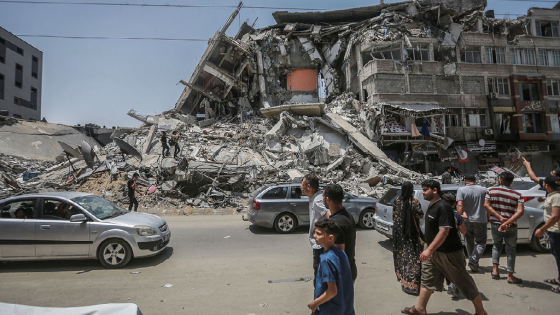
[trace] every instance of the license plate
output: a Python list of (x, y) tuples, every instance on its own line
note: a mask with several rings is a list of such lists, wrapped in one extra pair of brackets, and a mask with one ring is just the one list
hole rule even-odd
[(389, 231), (389, 226), (385, 224), (377, 222), (377, 227), (383, 230), (388, 231)]

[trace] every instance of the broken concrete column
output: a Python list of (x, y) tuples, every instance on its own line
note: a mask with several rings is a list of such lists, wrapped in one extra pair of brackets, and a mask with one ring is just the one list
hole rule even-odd
[(263, 58), (262, 53), (260, 49), (258, 49), (257, 52), (257, 60), (259, 79), (259, 86), (261, 94), (263, 108), (269, 108), (270, 106), (267, 99), (268, 97), (266, 87), (266, 82), (264, 76)]

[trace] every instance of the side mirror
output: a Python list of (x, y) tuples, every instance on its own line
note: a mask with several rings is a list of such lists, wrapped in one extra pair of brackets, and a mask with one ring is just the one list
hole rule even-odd
[(70, 222), (83, 222), (88, 220), (84, 214), (75, 214), (70, 217)]

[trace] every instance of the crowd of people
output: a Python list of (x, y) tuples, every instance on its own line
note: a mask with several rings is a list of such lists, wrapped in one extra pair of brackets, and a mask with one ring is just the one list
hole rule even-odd
[[(422, 197), (430, 203), (424, 214), (420, 200), (416, 199), (413, 183), (403, 182), (400, 195), (393, 202), (393, 249), (395, 273), (404, 293), (418, 296), (418, 303), (401, 311), (405, 314), (427, 314), (428, 302), (434, 291), (442, 291), (446, 280), (448, 293), (455, 297), (460, 293), (474, 304), (475, 314), (486, 314), (478, 288), (467, 268), (473, 273), (479, 273), (480, 259), (486, 248), (488, 223), (490, 226), (492, 241), (492, 280), (502, 280), (499, 270), (501, 252), (505, 248), (507, 271), (506, 281), (510, 284), (519, 284), (524, 281), (514, 275), (517, 241), (517, 222), (524, 214), (523, 198), (520, 193), (510, 187), (514, 179), (514, 174), (504, 171), (498, 178), (499, 185), (488, 189), (476, 184), (476, 177), (468, 174), (463, 177), (465, 185), (458, 190), (456, 196), (450, 193), (444, 194), (439, 181), (427, 180), (422, 183)], [(307, 174), (302, 181), (302, 192), (308, 196), (310, 221), (309, 238), (313, 256), (315, 299), (307, 305), (314, 314), (333, 314), (354, 315), (354, 282), (357, 277), (355, 258), (356, 231), (354, 218), (343, 206), (344, 191), (336, 184), (327, 185), (323, 191), (319, 190), (319, 180), (316, 175)], [(560, 169), (554, 171), (544, 179), (539, 179), (532, 170), (529, 162), (524, 160), (529, 176), (547, 192), (544, 208), (544, 225), (535, 230), (535, 236), (540, 237), (547, 233), (552, 254), (556, 261), (558, 272), (555, 278), (543, 280), (553, 285), (552, 292), (560, 293)], [(464, 252), (460, 234), (464, 234), (467, 256)], [(424, 232), (420, 227), (420, 221), (423, 217), (425, 221)]]

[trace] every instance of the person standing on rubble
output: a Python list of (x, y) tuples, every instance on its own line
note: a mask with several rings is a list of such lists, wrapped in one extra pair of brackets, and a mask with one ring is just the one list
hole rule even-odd
[(179, 143), (178, 144), (180, 136), (177, 131), (173, 131), (173, 133), (172, 137), (170, 141), (171, 141), (173, 146), (174, 146), (174, 158), (177, 158), (177, 154), (180, 152)]
[(465, 236), (465, 240), (468, 258), (468, 265), (472, 272), (479, 273), (479, 260), (485, 250), (487, 242), (487, 228), (488, 220), (487, 211), (484, 205), (487, 192), (486, 188), (476, 184), (476, 176), (467, 174), (463, 177), (465, 186), (460, 188), (457, 192), (456, 201), (457, 199), (457, 211), (465, 220), (465, 225), (467, 229), (467, 233)]
[(135, 196), (135, 192), (137, 192), (141, 195), (143, 195), (136, 187), (136, 182), (139, 177), (139, 173), (134, 173), (131, 179), (127, 182), (128, 192), (128, 196), (130, 201), (128, 210), (131, 212), (134, 204), (134, 211), (137, 212), (138, 204), (138, 202)]
[[(164, 131), (160, 140), (162, 144), (162, 157), (170, 156), (169, 155), (169, 149), (170, 149), (167, 142), (167, 135), (165, 131)], [(167, 150), (167, 155), (166, 153)]]
[(309, 236), (309, 240), (313, 251), (314, 287), (316, 286), (315, 279), (317, 275), (317, 271), (320, 261), (320, 256), (324, 251), (323, 246), (317, 244), (314, 237), (315, 224), (321, 217), (328, 217), (329, 212), (324, 204), (322, 192), (319, 188), (319, 178), (314, 174), (307, 174), (304, 178), (301, 185), (302, 193), (308, 196), (309, 200), (309, 217), (310, 221)]

